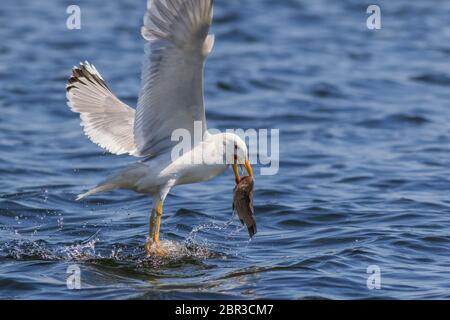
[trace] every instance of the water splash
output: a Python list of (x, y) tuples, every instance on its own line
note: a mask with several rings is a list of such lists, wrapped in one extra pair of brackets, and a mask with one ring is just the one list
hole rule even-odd
[(181, 262), (197, 261), (219, 256), (216, 252), (211, 252), (207, 246), (202, 245), (191, 242), (179, 242), (167, 240), (161, 241), (161, 245), (167, 253), (163, 256), (154, 256), (146, 257), (143, 246), (112, 245), (112, 249), (100, 240), (99, 234), (100, 230), (97, 232), (82, 242), (70, 244), (52, 244), (43, 240), (36, 240), (36, 241), (17, 239), (0, 244), (0, 260), (5, 259), (11, 259), (19, 261), (30, 260), (60, 261), (83, 262), (123, 262), (130, 263), (138, 268), (148, 267), (159, 268), (166, 265)]
[(212, 251), (205, 245), (189, 241), (180, 242), (168, 240), (164, 240), (159, 244), (165, 252), (163, 256), (154, 255), (147, 257), (142, 257), (137, 260), (137, 264), (139, 268), (145, 268), (149, 267), (156, 268), (161, 268), (170, 265), (180, 263), (185, 263), (202, 261), (206, 259), (220, 257), (219, 253)]
[[(223, 257), (230, 256), (238, 256), (242, 251), (242, 231), (246, 228), (240, 224), (236, 225), (235, 214), (229, 220), (223, 223), (212, 222), (195, 226), (188, 235), (185, 241), (186, 244), (201, 245), (215, 252), (221, 252)], [(226, 236), (224, 237), (218, 237), (210, 231), (218, 231)], [(246, 241), (245, 247), (249, 246), (250, 241)]]
[(67, 260), (82, 261), (94, 259), (101, 259), (102, 255), (96, 253), (95, 248), (96, 243), (98, 239), (94, 240), (91, 240), (86, 243), (77, 244), (65, 246), (61, 248), (57, 248), (55, 252), (56, 256), (62, 258), (63, 260)]
[(84, 244), (62, 245), (55, 245), (53, 246), (43, 240), (32, 241), (26, 240), (14, 240), (0, 245), (0, 258), (19, 260), (31, 260), (33, 259), (55, 261), (61, 260), (74, 261), (84, 261), (96, 258), (100, 258), (102, 257), (95, 252), (95, 247), (96, 241), (94, 240)]

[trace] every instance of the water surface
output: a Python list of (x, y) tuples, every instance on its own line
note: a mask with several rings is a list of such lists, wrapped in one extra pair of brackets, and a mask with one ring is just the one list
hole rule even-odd
[[(382, 30), (367, 30), (365, 1), (235, 0), (216, 0), (214, 27), (217, 42), (206, 68), (206, 102), (210, 128), (280, 128), (280, 172), (275, 176), (257, 176), (255, 198), (258, 232), (252, 242), (231, 212), (232, 172), (206, 183), (175, 188), (166, 201), (161, 236), (172, 243), (168, 258), (145, 258), (144, 249), (151, 198), (120, 190), (96, 196), (79, 203), (74, 198), (108, 174), (134, 160), (128, 156), (109, 156), (83, 136), (77, 116), (68, 110), (65, 100), (65, 85), (73, 65), (85, 60), (94, 63), (115, 93), (129, 105), (136, 105), (143, 48), (139, 32), (146, 1), (78, 1), (82, 11), (82, 30), (66, 30), (66, 1), (2, 1), (0, 16), (0, 298), (39, 299), (107, 299), (260, 298), (299, 299), (312, 298), (351, 299), (370, 298), (421, 299), (450, 298), (450, 200), (450, 130), (450, 30), (448, 1), (377, 1), (382, 10)], [(366, 270), (369, 265), (378, 265), (382, 273), (382, 289), (368, 291)], [(67, 267), (76, 264), (81, 270), (82, 291), (66, 289)]]

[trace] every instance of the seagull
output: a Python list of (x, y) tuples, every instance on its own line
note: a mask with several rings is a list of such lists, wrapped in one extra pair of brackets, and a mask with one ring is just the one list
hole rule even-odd
[[(79, 114), (84, 132), (91, 141), (110, 153), (117, 155), (127, 154), (140, 159), (108, 177), (94, 188), (78, 196), (77, 201), (92, 195), (116, 189), (126, 189), (150, 196), (153, 204), (149, 221), (149, 236), (145, 246), (147, 256), (156, 255), (162, 256), (167, 253), (160, 241), (160, 227), (164, 202), (171, 189), (176, 186), (207, 181), (225, 172), (231, 164), (236, 184), (240, 181), (239, 166), (245, 168), (249, 176), (253, 175), (246, 144), (238, 135), (230, 132), (222, 133), (207, 129), (205, 114), (203, 86), (204, 64), (214, 45), (214, 35), (209, 33), (213, 15), (213, 0), (148, 0), (141, 33), (145, 41), (145, 53), (142, 67), (141, 84), (136, 108), (129, 107), (114, 95), (94, 65), (86, 62), (74, 67), (66, 88), (68, 105), (72, 111)], [(196, 127), (200, 127), (202, 135), (188, 150), (178, 157), (173, 157), (173, 150), (179, 141), (173, 141), (172, 134), (181, 128), (194, 137)], [(200, 157), (201, 161), (191, 161)]]

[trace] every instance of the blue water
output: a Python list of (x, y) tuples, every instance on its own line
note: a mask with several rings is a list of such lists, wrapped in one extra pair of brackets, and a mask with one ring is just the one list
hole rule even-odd
[[(271, 298), (292, 299), (315, 298), (347, 299), (366, 298), (423, 299), (450, 298), (450, 129), (450, 1), (376, 1), (382, 12), (382, 30), (366, 29), (366, 1), (216, 0), (213, 32), (217, 35), (215, 48), (207, 63), (205, 90), (210, 128), (280, 128), (280, 172), (274, 176), (257, 176), (254, 201), (259, 233), (249, 243), (246, 230), (231, 216), (232, 172), (206, 183), (175, 188), (166, 201), (161, 238), (172, 241), (172, 250), (166, 258), (145, 258), (144, 249), (151, 198), (121, 190), (103, 194), (75, 203), (75, 196), (135, 159), (108, 155), (84, 137), (77, 116), (69, 111), (65, 101), (65, 86), (72, 66), (84, 60), (94, 63), (115, 93), (127, 104), (136, 105), (144, 43), (139, 32), (146, 1), (78, 1), (82, 15), (82, 30), (66, 30), (66, 1), (14, 1), (1, 1), (0, 12), (0, 298), (65, 299), (88, 299)], [(67, 267), (77, 265), (81, 271), (81, 290), (69, 290), (66, 285)], [(381, 269), (381, 289), (368, 290), (366, 269), (373, 264)]]

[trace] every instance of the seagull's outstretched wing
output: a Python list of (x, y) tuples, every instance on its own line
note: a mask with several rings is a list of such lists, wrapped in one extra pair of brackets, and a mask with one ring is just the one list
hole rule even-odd
[(214, 37), (208, 34), (212, 20), (213, 10), (213, 0), (149, 0), (147, 11), (144, 18), (144, 25), (141, 31), (142, 35), (147, 42), (142, 74), (142, 83), (135, 117), (134, 130), (134, 141), (141, 155), (155, 155), (169, 149), (175, 142), (170, 141), (174, 129), (188, 129), (193, 136), (194, 121), (202, 121), (204, 131), (206, 127), (206, 123), (203, 96), (203, 70), (204, 62), (213, 45)]
[(127, 154), (138, 156), (138, 152), (134, 143), (133, 130), (135, 110), (129, 107), (118, 99), (110, 90), (103, 79), (94, 66), (86, 62), (78, 67), (74, 67), (72, 71), (72, 75), (67, 86), (67, 94), (68, 104), (72, 111), (80, 114), (81, 122), (85, 133), (92, 141), (113, 154)]

